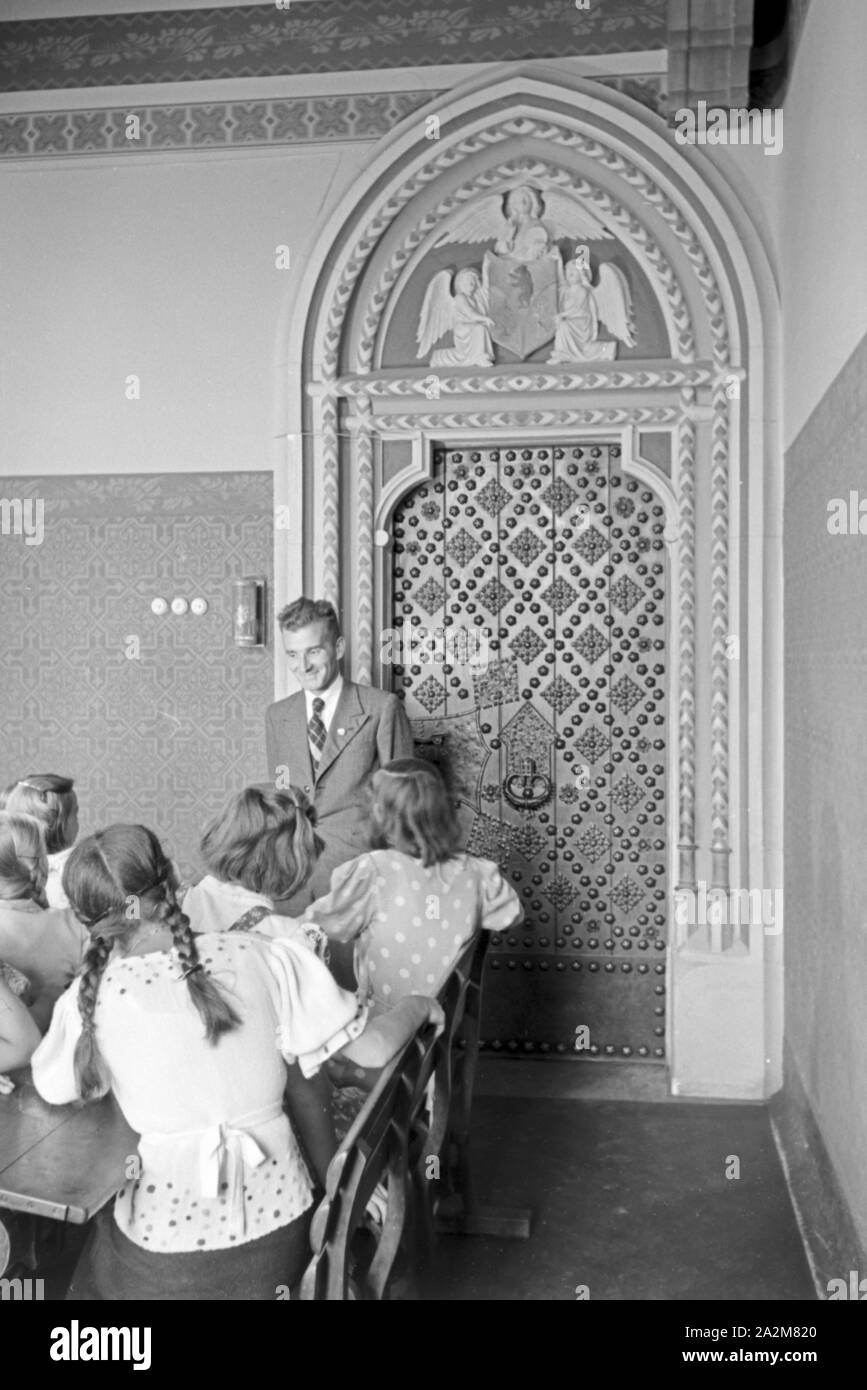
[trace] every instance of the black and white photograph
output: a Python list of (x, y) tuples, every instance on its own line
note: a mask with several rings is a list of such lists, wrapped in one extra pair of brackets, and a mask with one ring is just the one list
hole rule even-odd
[[(39, 1315), (32, 1362), (53, 1379), (100, 1361), (163, 1375), (170, 1366), (166, 1339), (190, 1302), (270, 1303), (229, 1315), (226, 1331), (263, 1326), (275, 1351), (239, 1351), (245, 1369), (285, 1346), (285, 1302), (572, 1302), (569, 1329), (662, 1372), (694, 1362), (831, 1365), (821, 1301), (867, 1301), (867, 797), (860, 759), (867, 742), (867, 183), (867, 4), (853, 0), (0, 0), (0, 1300), (9, 1333)], [(199, 1319), (196, 1355), (223, 1355)]]

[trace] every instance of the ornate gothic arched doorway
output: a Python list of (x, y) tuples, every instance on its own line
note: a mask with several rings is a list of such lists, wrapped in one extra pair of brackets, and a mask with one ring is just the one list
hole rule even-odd
[[(403, 691), (421, 744), (451, 765), (464, 832), (472, 849), (502, 860), (525, 900), (529, 925), (490, 953), (486, 1039), (504, 1050), (574, 1053), (576, 1028), (589, 1028), (587, 1055), (668, 1062), (676, 1092), (759, 1096), (774, 1088), (777, 1065), (775, 945), (759, 929), (716, 930), (675, 908), (742, 884), (771, 885), (778, 874), (779, 754), (771, 686), (779, 664), (774, 523), (778, 453), (773, 421), (775, 307), (756, 236), (714, 172), (674, 145), (661, 121), (622, 95), (534, 67), (477, 82), (434, 103), (437, 139), (424, 112), (395, 131), (329, 222), (301, 295), (305, 327), (289, 356), (301, 365), (304, 393), (293, 402), (286, 432), (306, 444), (294, 467), (314, 539), (296, 579), (343, 607), (356, 678), (377, 680)], [(406, 637), (440, 629), (488, 635), (485, 668), (454, 644), (425, 663)]]

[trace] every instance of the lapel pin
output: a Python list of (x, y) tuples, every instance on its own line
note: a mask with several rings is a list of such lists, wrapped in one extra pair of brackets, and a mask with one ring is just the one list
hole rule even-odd
[(338, 728), (337, 731), (338, 736), (343, 736), (345, 733), (345, 729), (343, 728)]

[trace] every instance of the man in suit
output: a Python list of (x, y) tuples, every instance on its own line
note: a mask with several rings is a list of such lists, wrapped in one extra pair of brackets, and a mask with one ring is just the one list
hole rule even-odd
[(279, 612), (278, 623), (291, 671), (303, 689), (269, 706), (266, 712), (266, 741), (271, 784), (300, 786), (310, 797), (317, 811), (317, 832), (326, 844), (308, 888), (279, 904), (279, 910), (293, 916), (329, 889), (332, 869), (369, 849), (369, 824), (364, 789), (371, 773), (394, 759), (414, 756), (413, 734), (401, 702), (392, 694), (343, 679), (340, 666), (346, 648), (332, 604), (300, 597)]

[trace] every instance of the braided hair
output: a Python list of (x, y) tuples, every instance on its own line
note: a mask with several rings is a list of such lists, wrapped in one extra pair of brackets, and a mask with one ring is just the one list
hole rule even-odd
[(177, 877), (155, 834), (144, 826), (117, 824), (82, 841), (71, 853), (63, 872), (63, 888), (76, 914), (88, 929), (92, 940), (83, 960), (78, 999), (82, 1030), (75, 1052), (74, 1065), (79, 1092), (85, 1100), (105, 1094), (109, 1086), (108, 1076), (96, 1042), (94, 1021), (100, 982), (116, 942), (122, 942), (136, 931), (142, 917), (164, 924), (171, 932), (174, 949), (183, 968), (182, 979), (205, 1026), (205, 1037), (212, 1043), (240, 1023), (240, 1018), (219, 986), (203, 969), (189, 921), (176, 901)]

